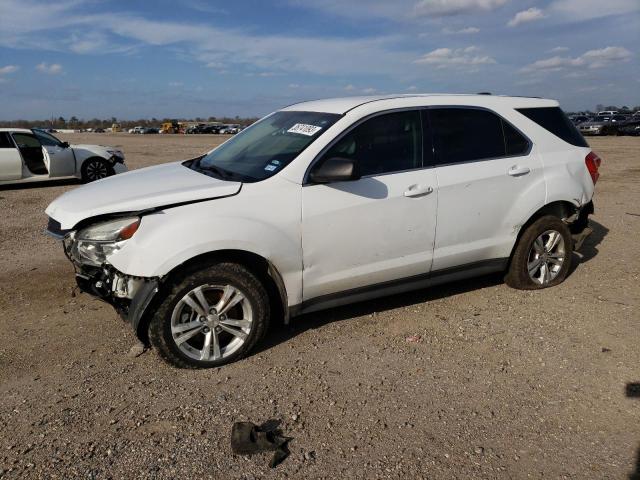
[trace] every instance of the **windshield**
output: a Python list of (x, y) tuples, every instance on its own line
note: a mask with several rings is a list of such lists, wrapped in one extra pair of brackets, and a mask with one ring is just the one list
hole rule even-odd
[(58, 139), (52, 135), (41, 130), (33, 129), (33, 132), (43, 145), (48, 146), (60, 146), (62, 142)]
[(267, 117), (241, 132), (216, 149), (192, 164), (191, 168), (222, 178), (251, 182), (261, 181), (276, 174), (292, 161), (325, 131), (339, 119), (341, 115), (315, 112), (280, 111)]

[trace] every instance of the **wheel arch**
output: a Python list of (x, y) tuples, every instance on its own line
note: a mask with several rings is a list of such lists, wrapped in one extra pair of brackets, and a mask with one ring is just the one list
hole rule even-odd
[(136, 328), (136, 334), (143, 342), (148, 343), (148, 328), (153, 313), (163, 298), (163, 293), (171, 283), (195, 271), (200, 270), (203, 266), (219, 262), (230, 262), (239, 264), (245, 267), (259, 279), (266, 289), (269, 296), (272, 318), (283, 318), (284, 324), (289, 324), (288, 296), (284, 282), (280, 273), (275, 265), (267, 259), (253, 252), (236, 249), (224, 249), (203, 253), (191, 258), (176, 266), (163, 277), (156, 294), (143, 313)]
[(519, 230), (509, 256), (507, 267), (508, 270), (515, 250), (519, 242), (521, 237), (528, 227), (538, 219), (546, 215), (552, 215), (564, 220), (569, 218), (579, 210), (579, 207), (570, 201), (566, 200), (558, 200), (549, 203), (536, 210), (522, 226)]

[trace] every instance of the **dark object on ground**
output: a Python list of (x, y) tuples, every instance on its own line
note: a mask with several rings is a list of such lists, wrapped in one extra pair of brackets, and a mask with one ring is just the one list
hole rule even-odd
[(632, 398), (640, 398), (640, 382), (633, 383), (632, 381), (632, 383), (628, 383), (626, 386), (626, 396)]
[(290, 453), (288, 447), (288, 442), (293, 438), (282, 436), (282, 432), (278, 429), (279, 421), (270, 420), (259, 427), (250, 422), (237, 422), (233, 424), (231, 438), (231, 445), (232, 449), (235, 454), (248, 455), (270, 451), (274, 451), (274, 455), (271, 460), (269, 465), (272, 469), (282, 462)]

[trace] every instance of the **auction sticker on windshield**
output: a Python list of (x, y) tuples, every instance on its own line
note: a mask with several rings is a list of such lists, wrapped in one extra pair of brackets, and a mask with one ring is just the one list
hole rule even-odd
[(291, 127), (288, 131), (288, 133), (292, 133), (301, 134), (307, 136), (312, 136), (322, 129), (322, 127), (306, 124), (302, 124), (298, 123)]

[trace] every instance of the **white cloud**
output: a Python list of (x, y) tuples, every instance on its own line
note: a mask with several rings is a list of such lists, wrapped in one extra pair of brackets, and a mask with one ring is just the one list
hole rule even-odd
[(11, 74), (17, 72), (19, 69), (19, 67), (14, 65), (7, 65), (3, 67), (0, 67), (0, 76), (5, 75)]
[(607, 0), (604, 4), (602, 0), (555, 0), (548, 6), (548, 11), (560, 14), (572, 20), (583, 20), (602, 17), (612, 15), (620, 15), (640, 11), (640, 2), (637, 0)]
[(432, 65), (439, 69), (448, 68), (463, 68), (476, 67), (482, 65), (494, 64), (497, 62), (492, 57), (478, 53), (478, 48), (474, 46), (459, 49), (439, 48), (426, 54), (414, 61), (414, 63)]
[(367, 94), (372, 94), (376, 92), (377, 90), (375, 88), (369, 87), (370, 88), (366, 88), (362, 89), (362, 93)]
[(351, 84), (347, 85), (344, 88), (345, 91), (351, 91), (355, 90), (355, 86)]
[(437, 17), (450, 16), (474, 13), (481, 11), (491, 11), (506, 4), (508, 0), (421, 0), (416, 3), (413, 10), (415, 15), (422, 16)]
[(184, 86), (184, 84), (183, 82), (175, 81), (171, 81), (173, 82), (169, 82), (168, 85), (170, 87), (180, 87)]
[(538, 8), (533, 7), (526, 10), (518, 12), (508, 23), (508, 26), (515, 27), (524, 23), (527, 23), (539, 20), (545, 18), (545, 14)]
[(458, 29), (453, 29), (447, 27), (443, 28), (442, 33), (446, 34), (459, 35), (464, 35), (475, 34), (480, 32), (480, 29), (475, 27), (469, 27)]
[(417, 91), (417, 87), (412, 85), (412, 86), (407, 87), (406, 90), (410, 92), (412, 92)]
[(42, 62), (36, 66), (36, 69), (41, 72), (47, 74), (52, 75), (56, 75), (62, 73), (63, 69), (61, 65), (59, 64), (53, 63), (55, 64), (49, 64), (45, 62)]
[(555, 56), (547, 59), (539, 60), (522, 68), (520, 73), (545, 72), (550, 72), (579, 67), (582, 68), (594, 69), (603, 68), (614, 63), (629, 61), (633, 54), (624, 47), (610, 46), (601, 49), (597, 49), (588, 51), (578, 57), (567, 57)]
[(300, 88), (300, 85), (296, 83), (291, 83), (287, 86), (289, 87), (287, 88), (296, 89)]
[(558, 46), (549, 50), (550, 53), (561, 53), (569, 51), (569, 48), (564, 46)]
[(287, 0), (290, 5), (316, 10), (328, 14), (348, 18), (354, 20), (360, 20), (364, 18), (381, 18), (405, 22), (414, 22), (421, 17), (428, 17), (435, 18), (491, 11), (506, 4), (510, 0), (364, 0), (324, 0), (317, 2), (310, 2), (306, 0)]

